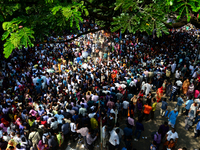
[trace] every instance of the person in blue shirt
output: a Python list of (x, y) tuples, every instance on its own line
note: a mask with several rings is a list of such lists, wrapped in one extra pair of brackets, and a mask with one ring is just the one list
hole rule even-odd
[(200, 134), (200, 121), (199, 121), (196, 127), (196, 130), (194, 138), (198, 137)]
[(165, 97), (162, 101), (162, 104), (160, 110), (160, 115), (163, 117), (164, 116), (167, 109), (168, 103), (167, 104), (166, 99)]
[(39, 84), (40, 87), (42, 84), (42, 80), (40, 76), (39, 77), (37, 81)]
[(183, 97), (181, 96), (177, 98), (177, 102), (176, 106), (178, 109), (179, 114), (182, 114), (182, 105), (184, 102)]
[(185, 115), (188, 115), (189, 109), (190, 111), (190, 106), (194, 103), (193, 99), (190, 98), (190, 99), (186, 101), (185, 108), (186, 110)]
[(53, 117), (56, 117), (57, 118), (59, 131), (61, 130), (62, 122), (64, 118), (64, 117), (61, 113), (61, 111), (57, 111), (59, 112)]
[(35, 88), (37, 93), (40, 94), (41, 92), (41, 87), (38, 82), (37, 84), (36, 82), (36, 87)]
[(178, 110), (176, 107), (175, 109), (171, 111), (168, 115), (169, 120), (168, 118), (169, 121), (169, 125), (173, 128), (174, 128), (178, 114)]
[(126, 125), (128, 126), (123, 129), (124, 133), (124, 139), (125, 141), (128, 136), (132, 136), (133, 135), (133, 131), (130, 125), (128, 124)]
[(144, 132), (144, 127), (142, 123), (142, 122), (141, 118), (140, 121), (139, 119), (137, 123), (136, 121), (136, 127), (134, 135), (135, 136), (137, 137), (133, 140), (135, 141), (139, 141), (137, 140), (139, 139), (142, 132), (143, 130)]

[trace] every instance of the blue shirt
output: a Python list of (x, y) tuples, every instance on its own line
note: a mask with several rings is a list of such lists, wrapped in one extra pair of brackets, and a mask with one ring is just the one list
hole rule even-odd
[(185, 109), (188, 110), (189, 110), (191, 105), (193, 104), (193, 100), (189, 100), (186, 102), (186, 106)]
[(196, 130), (200, 130), (200, 121), (199, 121), (196, 127)]
[(59, 124), (62, 124), (62, 119), (65, 117), (61, 114), (59, 114), (61, 115), (57, 114), (53, 117), (56, 117)]
[(161, 109), (166, 110), (168, 105), (166, 101), (162, 101), (162, 104)]
[(136, 128), (137, 130), (141, 130), (144, 131), (144, 127), (142, 123), (136, 122)]
[(180, 106), (184, 103), (183, 99), (180, 97), (178, 97), (177, 101), (177, 105)]
[(169, 121), (174, 125), (175, 125), (177, 116), (178, 116), (178, 111), (176, 111), (176, 114), (174, 110), (172, 110), (168, 115)]
[(133, 134), (133, 130), (131, 128), (125, 127), (124, 130), (124, 135), (127, 136), (132, 136)]

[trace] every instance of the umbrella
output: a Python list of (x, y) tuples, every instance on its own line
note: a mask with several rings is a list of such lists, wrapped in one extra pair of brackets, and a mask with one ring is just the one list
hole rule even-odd
[(83, 52), (82, 54), (83, 58), (87, 58), (88, 56), (88, 52)]

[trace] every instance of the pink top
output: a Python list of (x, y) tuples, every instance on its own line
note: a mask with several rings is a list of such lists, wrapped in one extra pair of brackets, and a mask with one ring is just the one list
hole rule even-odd
[(128, 123), (133, 126), (135, 126), (134, 123), (134, 119), (130, 117), (128, 117)]
[(33, 117), (34, 116), (38, 113), (36, 111), (32, 109), (31, 111), (30, 109), (29, 115), (30, 113)]
[(19, 119), (18, 117), (15, 123), (19, 126), (21, 125), (20, 121), (20, 117)]
[(0, 125), (0, 127), (1, 127), (3, 132), (7, 132), (7, 126), (6, 128), (2, 122)]
[(41, 139), (38, 143), (38, 146), (40, 150), (43, 150), (44, 149), (44, 145)]
[(195, 90), (194, 97), (197, 98), (200, 92), (197, 90)]

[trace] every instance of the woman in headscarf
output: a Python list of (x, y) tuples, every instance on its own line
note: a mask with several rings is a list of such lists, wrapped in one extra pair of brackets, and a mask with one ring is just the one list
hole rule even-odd
[(161, 99), (163, 95), (163, 87), (159, 87), (161, 88), (158, 88), (157, 93), (156, 91), (157, 95), (156, 98), (158, 103), (159, 102), (160, 102)]
[(182, 88), (184, 96), (185, 95), (186, 95), (190, 84), (189, 79), (186, 79), (183, 83)]

